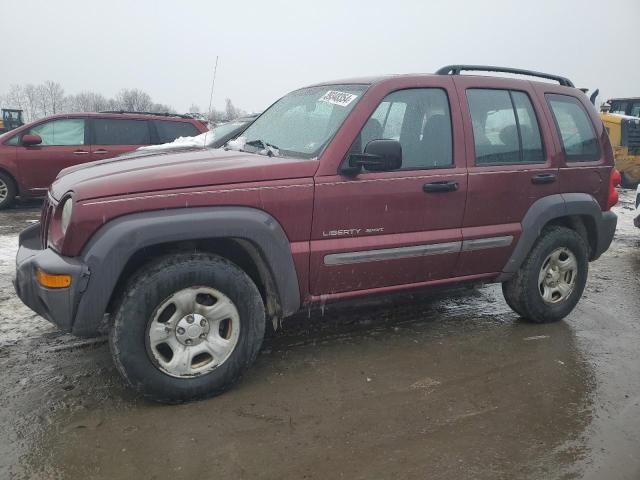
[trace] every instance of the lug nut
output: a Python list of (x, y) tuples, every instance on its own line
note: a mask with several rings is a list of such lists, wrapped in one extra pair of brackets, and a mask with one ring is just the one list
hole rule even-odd
[(206, 337), (207, 336), (203, 333), (201, 334), (200, 334), (199, 338), (201, 339), (205, 339)]
[(192, 344), (192, 340), (190, 339), (186, 339), (185, 342), (187, 345), (191, 345)]
[(185, 333), (185, 332), (184, 328), (180, 327), (179, 328), (178, 326), (177, 333), (181, 335)]
[(205, 327), (207, 323), (205, 319), (203, 319), (200, 321), (200, 325), (203, 327)]
[(188, 315), (190, 316), (187, 316), (187, 322), (191, 324), (192, 323), (194, 322), (194, 319), (192, 315)]

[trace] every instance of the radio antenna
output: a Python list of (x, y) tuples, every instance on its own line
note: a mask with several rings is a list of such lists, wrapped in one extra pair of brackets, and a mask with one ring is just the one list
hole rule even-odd
[[(209, 106), (207, 115), (207, 119), (208, 123), (211, 123), (211, 116), (213, 105), (212, 103), (215, 83), (217, 71), (218, 61), (218, 57), (217, 55), (214, 67), (213, 76), (211, 87), (210, 96)], [(209, 129), (205, 135), (204, 147), (207, 147), (207, 138), (210, 131)]]

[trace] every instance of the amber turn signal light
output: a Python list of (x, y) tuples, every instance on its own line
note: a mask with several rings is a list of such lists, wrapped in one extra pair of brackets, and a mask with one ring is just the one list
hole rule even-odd
[(66, 288), (70, 286), (72, 282), (71, 276), (64, 274), (59, 275), (57, 274), (50, 274), (45, 272), (41, 270), (37, 270), (37, 279), (40, 285), (47, 288)]

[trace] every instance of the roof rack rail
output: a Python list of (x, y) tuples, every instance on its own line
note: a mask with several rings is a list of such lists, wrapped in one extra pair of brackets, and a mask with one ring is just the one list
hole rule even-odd
[(191, 119), (192, 117), (188, 115), (182, 114), (173, 113), (165, 112), (155, 112), (137, 111), (115, 110), (109, 110), (105, 111), (100, 111), (99, 113), (127, 114), (153, 115), (157, 116), (176, 117)]
[(574, 87), (573, 82), (567, 78), (561, 76), (522, 69), (504, 67), (480, 65), (448, 65), (437, 70), (435, 74), (442, 75), (458, 75), (463, 71), (473, 71), (496, 72), (516, 74), (543, 78), (556, 81), (563, 86)]

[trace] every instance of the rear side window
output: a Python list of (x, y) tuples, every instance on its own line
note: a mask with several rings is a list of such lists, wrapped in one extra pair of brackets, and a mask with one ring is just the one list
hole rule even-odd
[(168, 143), (173, 141), (180, 137), (185, 137), (196, 136), (200, 134), (200, 132), (193, 124), (186, 122), (167, 121), (155, 120), (154, 123), (156, 127), (159, 139), (159, 143)]
[(449, 105), (447, 96), (444, 90), (436, 88), (398, 90), (386, 96), (368, 120), (351, 148), (351, 152), (362, 152), (370, 141), (377, 139), (397, 139), (402, 145), (402, 169), (422, 169), (448, 167), (453, 164), (452, 145), (452, 131)]
[(586, 111), (579, 101), (575, 98), (570, 96), (554, 94), (547, 94), (546, 97), (553, 114), (555, 122), (563, 147), (567, 161), (595, 161), (599, 159), (600, 155), (598, 141), (591, 121)]
[(147, 145), (151, 143), (148, 122), (144, 120), (114, 119), (96, 119), (93, 121), (94, 129), (94, 144), (99, 145)]
[(30, 129), (29, 134), (38, 135), (42, 138), (41, 146), (72, 146), (85, 144), (85, 119), (61, 119), (43, 123)]
[(538, 122), (531, 101), (526, 93), (515, 91), (488, 89), (468, 89), (466, 93), (472, 121), (475, 149), (476, 165), (528, 164), (544, 162), (544, 155)]

